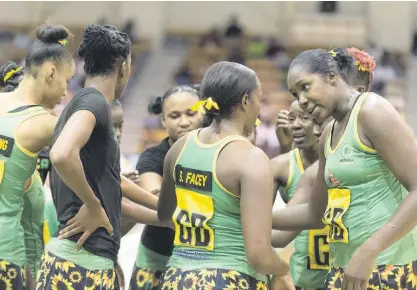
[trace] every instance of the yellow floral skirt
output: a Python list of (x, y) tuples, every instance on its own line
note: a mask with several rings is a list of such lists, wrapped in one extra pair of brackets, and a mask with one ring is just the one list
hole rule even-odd
[(66, 260), (54, 255), (47, 251), (45, 249), (41, 259), (41, 264), (40, 269), (37, 275), (36, 284), (37, 282), (36, 290), (56, 289), (79, 290), (115, 290), (116, 276), (114, 269), (110, 270), (90, 270), (76, 265), (70, 261)]
[(202, 269), (186, 271), (182, 271), (181, 269), (173, 267), (169, 267), (165, 273), (158, 289), (165, 290), (215, 290), (213, 289), (220, 290), (236, 289), (243, 290), (247, 289), (254, 290), (268, 290), (269, 288), (267, 283), (258, 280), (248, 275), (235, 271), (216, 269)]
[(5, 260), (0, 260), (0, 289), (5, 290), (20, 290), (25, 288), (26, 280), (26, 273), (25, 269)]
[[(413, 289), (413, 290), (417, 289), (417, 261), (404, 265), (397, 266), (391, 265), (382, 265), (374, 269), (368, 283), (368, 289), (373, 290), (401, 290), (405, 289), (409, 290)], [(337, 267), (332, 267), (330, 270), (325, 283), (325, 289), (335, 289), (337, 290), (342, 289), (342, 282), (344, 278), (344, 269)]]
[(158, 271), (154, 269), (148, 268), (139, 268), (135, 265), (131, 278), (129, 288), (129, 290), (157, 290), (160, 283), (163, 275), (163, 271)]

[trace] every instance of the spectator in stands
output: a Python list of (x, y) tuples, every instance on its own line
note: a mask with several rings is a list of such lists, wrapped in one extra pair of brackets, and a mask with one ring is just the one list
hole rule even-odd
[(167, 137), (167, 133), (162, 124), (160, 116), (151, 114), (149, 114), (143, 119), (142, 123), (141, 136), (139, 141), (137, 150), (141, 153), (148, 148), (156, 145), (162, 141), (163, 139)]
[(192, 83), (192, 77), (190, 68), (188, 64), (188, 63), (185, 62), (178, 70), (175, 74), (174, 78), (177, 85), (187, 85), (191, 83)]
[(280, 154), (280, 145), (276, 136), (275, 130), (276, 122), (276, 118), (280, 110), (283, 109), (281, 100), (275, 95), (265, 92), (261, 101), (260, 118), (262, 122), (257, 128), (257, 132), (256, 145), (264, 151), (268, 157), (272, 159)]
[(218, 59), (220, 53), (220, 49), (222, 46), (222, 36), (218, 29), (219, 28), (214, 27), (208, 32), (203, 35), (202, 36), (199, 41), (199, 46), (204, 51), (208, 58)]
[(268, 47), (265, 54), (274, 64), (278, 69), (282, 70), (286, 70), (288, 69), (291, 62), (291, 58), (290, 58), (282, 44), (281, 44), (277, 38), (273, 37), (269, 41)]
[(220, 33), (217, 27), (213, 27), (208, 33), (202, 35), (201, 39), (200, 37), (199, 46), (201, 47), (212, 46), (221, 47), (222, 45), (222, 38)]
[(243, 29), (241, 25), (239, 24), (238, 19), (236, 15), (232, 15), (234, 16), (231, 16), (228, 27), (226, 28), (225, 35), (226, 38), (242, 38), (244, 33), (243, 34)]
[(277, 38), (273, 37), (272, 36), (269, 40), (267, 47), (266, 54), (267, 57), (270, 58), (275, 58), (278, 54), (284, 50), (284, 48), (278, 40)]

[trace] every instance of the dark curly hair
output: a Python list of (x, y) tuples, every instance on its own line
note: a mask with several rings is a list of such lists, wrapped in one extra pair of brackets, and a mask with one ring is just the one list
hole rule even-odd
[(30, 46), (25, 57), (25, 71), (36, 77), (38, 72), (37, 67), (48, 61), (53, 61), (57, 63), (63, 60), (72, 60), (72, 56), (66, 46), (68, 39), (71, 35), (68, 29), (60, 25), (55, 25), (48, 23), (38, 28), (36, 34), (37, 39)]
[(104, 25), (90, 24), (85, 28), (82, 41), (78, 50), (78, 55), (84, 59), (84, 70), (88, 76), (94, 76), (107, 75), (113, 73), (121, 64), (124, 61), (129, 57), (131, 50), (131, 42), (127, 34), (119, 31), (116, 27), (109, 25)]
[(18, 86), (22, 78), (24, 73), (23, 69), (18, 66), (15, 62), (10, 61), (3, 65), (0, 69), (0, 91), (3, 92), (11, 92), (15, 90)]

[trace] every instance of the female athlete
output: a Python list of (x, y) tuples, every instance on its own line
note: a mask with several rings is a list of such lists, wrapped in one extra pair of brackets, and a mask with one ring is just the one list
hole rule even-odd
[[(24, 266), (27, 262), (27, 256), (25, 244), (25, 232), (21, 223), (25, 193), (35, 181), (32, 177), (35, 171), (39, 151), (51, 142), (56, 122), (56, 117), (48, 113), (45, 109), (52, 109), (59, 103), (66, 92), (67, 84), (74, 74), (75, 66), (71, 55), (65, 46), (69, 33), (65, 27), (48, 24), (39, 28), (37, 32), (37, 38), (28, 49), (25, 59), (25, 68), (23, 80), (16, 79), (18, 86), (14, 91), (0, 94), (0, 141), (1, 145), (0, 156), (0, 194), (2, 198), (0, 202), (0, 232), (9, 234), (1, 236), (0, 245), (0, 263), (5, 266), (0, 267), (0, 289), (23, 289), (26, 282)], [(7, 72), (1, 81), (5, 84), (18, 72), (18, 68)], [(41, 203), (42, 210), (37, 213), (43, 216), (43, 203)], [(38, 242), (41, 243), (40, 236)]]
[[(320, 144), (320, 155), (317, 175), (308, 204), (287, 208), (274, 214), (275, 225), (281, 229), (289, 230), (322, 227), (321, 219), (330, 227), (329, 240), (333, 257), (333, 262), (325, 283), (325, 288), (362, 289), (369, 287), (377, 289), (390, 288), (406, 288), (415, 289), (415, 285), (407, 277), (413, 276), (417, 255), (415, 244), (415, 221), (417, 217), (414, 208), (417, 202), (416, 191), (417, 183), (413, 177), (417, 170), (417, 161), (409, 156), (417, 155), (417, 145), (400, 115), (386, 100), (373, 93), (361, 93), (349, 85), (337, 62), (338, 53), (316, 49), (300, 53), (292, 63), (288, 77), (288, 84), (290, 91), (298, 100), (301, 108), (318, 120), (324, 120), (331, 115), (335, 120), (324, 130)], [(353, 61), (345, 58), (352, 65)], [(359, 68), (364, 71), (370, 68)]]
[(198, 110), (200, 105), (204, 105), (207, 114), (214, 115), (214, 119), (209, 127), (193, 131), (173, 144), (165, 159), (163, 177), (158, 205), (158, 215), (161, 221), (174, 220), (175, 227), (174, 248), (162, 281), (161, 289), (186, 289), (190, 287), (197, 289), (224, 289), (228, 288), (255, 289), (268, 289), (268, 274), (278, 275), (284, 282), (288, 277), (289, 267), (279, 257), (271, 245), (271, 211), (273, 198), (272, 194), (273, 184), (269, 161), (266, 155), (243, 137), (249, 135), (253, 130), (259, 111), (262, 93), (259, 81), (254, 71), (240, 64), (228, 62), (220, 62), (211, 66), (205, 74), (200, 90), (201, 100), (194, 109)]

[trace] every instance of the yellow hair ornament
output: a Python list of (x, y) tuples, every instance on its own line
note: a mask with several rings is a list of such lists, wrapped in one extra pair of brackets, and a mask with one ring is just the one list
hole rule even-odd
[(199, 111), (204, 114), (205, 113), (203, 107), (204, 107), (204, 103), (205, 101), (200, 100), (196, 102), (190, 109), (193, 111)]
[(337, 53), (337, 51), (336, 53), (333, 49), (330, 51), (328, 52), (333, 56), (331, 57), (336, 57)]
[(62, 40), (57, 41), (62, 45), (65, 46), (68, 44), (68, 40), (66, 39), (64, 39)]
[(262, 123), (260, 119), (258, 118), (257, 117), (255, 124), (255, 126), (258, 126)]
[(358, 70), (366, 72), (364, 71), (368, 71), (368, 69), (366, 67), (362, 66), (360, 62), (358, 60), (357, 62), (356, 60), (355, 65), (358, 66)]
[(219, 110), (219, 107), (217, 103), (216, 103), (211, 97), (206, 100), (205, 101), (205, 108), (208, 110), (212, 110), (210, 109), (214, 107), (217, 110)]
[(12, 70), (5, 74), (4, 79), (3, 77), (3, 82), (6, 83), (7, 81), (8, 80), (16, 73), (22, 70), (22, 67), (20, 67), (14, 70)]
[(199, 111), (204, 114), (205, 114), (205, 110), (210, 110), (213, 108), (217, 110), (219, 110), (219, 106), (211, 97), (205, 100), (200, 100), (195, 103), (190, 109), (194, 111)]

